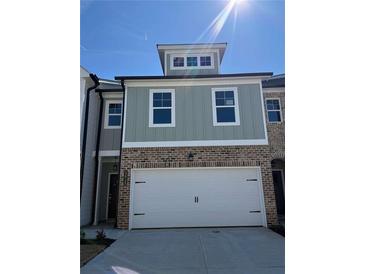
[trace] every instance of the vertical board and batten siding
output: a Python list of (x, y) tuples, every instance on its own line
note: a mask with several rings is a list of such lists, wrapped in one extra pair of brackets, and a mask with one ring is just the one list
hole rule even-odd
[[(220, 85), (208, 86), (195, 86), (161, 87), (161, 89), (175, 89), (175, 127), (149, 127), (149, 87), (128, 87), (127, 96), (127, 106), (125, 132), (125, 142), (142, 142), (165, 141), (188, 141), (211, 140), (234, 140), (257, 139), (265, 139), (265, 124), (263, 118), (261, 97), (261, 93), (259, 84), (241, 84), (239, 85), (229, 85), (230, 88), (234, 86), (238, 88), (238, 97), (240, 120), (240, 126), (213, 126), (212, 101), (212, 88), (225, 87), (229, 87)], [(153, 87), (153, 89), (159, 89), (159, 87)]]
[(106, 105), (106, 101), (111, 100), (109, 101), (118, 100), (122, 100), (120, 99), (104, 99), (104, 105), (103, 112), (101, 133), (100, 142), (100, 150), (118, 150), (120, 149), (121, 129), (111, 129), (105, 128), (105, 123)]
[(215, 51), (213, 54), (214, 64), (214, 68), (208, 69), (183, 69), (171, 70), (170, 66), (170, 62), (171, 54), (166, 54), (166, 75), (204, 75), (215, 74), (219, 74), (218, 68), (219, 64), (218, 55)]

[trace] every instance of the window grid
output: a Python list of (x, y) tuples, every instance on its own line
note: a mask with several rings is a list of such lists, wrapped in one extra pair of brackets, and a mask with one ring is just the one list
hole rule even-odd
[(212, 96), (213, 118), (213, 126), (231, 126), (240, 125), (240, 121), (239, 112), (237, 88), (235, 87), (231, 87), (227, 88), (212, 88)]
[(107, 128), (119, 128), (121, 125), (122, 103), (119, 101), (108, 101), (107, 100), (106, 105), (105, 125), (104, 127)]
[(267, 98), (266, 101), (266, 105), (268, 121), (270, 123), (279, 123), (282, 121), (281, 110), (280, 99), (278, 98)]
[(150, 114), (149, 127), (175, 127), (174, 98), (174, 90), (150, 90)]

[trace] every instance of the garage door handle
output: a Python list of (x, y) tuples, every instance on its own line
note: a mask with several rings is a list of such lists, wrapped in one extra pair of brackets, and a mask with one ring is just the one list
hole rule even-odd
[(143, 183), (147, 183), (144, 181), (136, 181), (135, 184)]
[(261, 213), (261, 211), (259, 210), (255, 210), (257, 211), (249, 211), (249, 213)]
[(246, 179), (246, 181), (257, 181), (257, 179)]
[(140, 215), (145, 215), (145, 213), (134, 213), (135, 216)]
[(194, 202), (197, 203), (198, 203), (199, 199), (198, 200), (198, 196), (195, 196), (194, 198)]

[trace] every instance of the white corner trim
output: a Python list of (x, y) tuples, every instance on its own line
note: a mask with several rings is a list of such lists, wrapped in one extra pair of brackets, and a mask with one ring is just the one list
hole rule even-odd
[(248, 145), (268, 145), (268, 139), (248, 139), (244, 140), (210, 140), (188, 141), (171, 141), (137, 142), (123, 142), (123, 148), (146, 147), (186, 147), (209, 146), (225, 146)]
[(260, 89), (261, 105), (262, 111), (262, 115), (264, 126), (264, 130), (265, 138), (268, 142), (267, 124), (266, 119), (266, 115), (264, 99), (262, 86), (262, 82), (259, 83)]
[[(267, 120), (269, 124), (281, 124), (283, 122), (282, 113), (281, 103), (280, 98), (274, 97), (276, 98), (265, 98), (265, 102), (266, 110)], [(268, 110), (267, 107), (267, 100), (278, 100), (279, 104), (279, 110)], [(269, 111), (279, 111), (280, 119), (280, 121), (270, 121), (269, 118), (269, 114), (268, 116)]]
[[(213, 88), (211, 89), (212, 101), (212, 106), (213, 122), (213, 126), (239, 126), (240, 124), (239, 104), (237, 87), (223, 87), (221, 88)], [(219, 106), (217, 107), (223, 108), (230, 107), (234, 107), (235, 113), (235, 122), (217, 122), (217, 118), (216, 111), (217, 108), (216, 103), (215, 92), (220, 91), (229, 91), (232, 90), (234, 94), (234, 99), (235, 103), (234, 106)]]
[[(149, 127), (175, 127), (175, 89), (150, 89), (149, 92)], [(154, 124), (153, 121), (153, 110), (156, 109), (171, 109), (171, 123), (169, 124)], [(171, 93), (171, 107), (153, 107), (153, 94), (156, 93)]]
[[(104, 129), (120, 129), (121, 127), (121, 125), (117, 126), (110, 126), (108, 125), (109, 111), (109, 105), (115, 103), (121, 104), (121, 112), (120, 116), (122, 116), (123, 108), (123, 104), (122, 100), (106, 100), (105, 103), (104, 120)], [(115, 116), (117, 116), (116, 114)]]

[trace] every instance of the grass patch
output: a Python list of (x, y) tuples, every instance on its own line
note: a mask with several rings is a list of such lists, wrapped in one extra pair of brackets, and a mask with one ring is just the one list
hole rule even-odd
[(281, 225), (273, 225), (269, 226), (269, 228), (270, 229), (275, 232), (279, 234), (284, 237), (285, 237), (285, 227)]
[(100, 253), (106, 248), (112, 244), (115, 240), (106, 238), (102, 238), (104, 239), (81, 239), (80, 242), (80, 267), (84, 266), (85, 264), (93, 258)]

